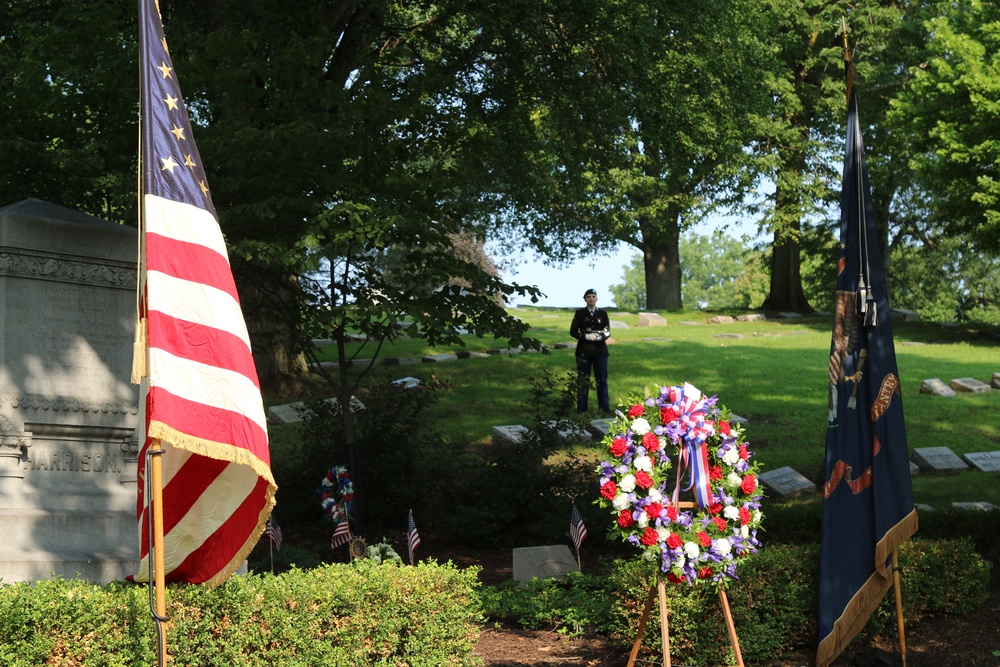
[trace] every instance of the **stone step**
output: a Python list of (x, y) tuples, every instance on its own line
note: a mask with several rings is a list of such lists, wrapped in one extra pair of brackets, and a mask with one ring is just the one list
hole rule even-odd
[(60, 511), (33, 509), (0, 509), (0, 544), (8, 550), (18, 551), (35, 549), (57, 553), (77, 551), (87, 553), (114, 550), (124, 546), (138, 548), (138, 531), (136, 519), (133, 512), (110, 512)]
[(66, 551), (54, 552), (36, 549), (19, 551), (7, 550), (0, 550), (0, 581), (5, 584), (59, 577), (69, 579), (77, 577), (99, 584), (104, 584), (136, 574), (139, 563), (138, 558), (138, 544), (133, 551), (123, 548), (107, 552)]

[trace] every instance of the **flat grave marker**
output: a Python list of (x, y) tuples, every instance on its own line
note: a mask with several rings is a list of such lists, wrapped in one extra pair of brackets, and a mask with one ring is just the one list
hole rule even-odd
[(513, 578), (522, 585), (534, 578), (546, 579), (551, 578), (564, 578), (568, 572), (579, 572), (580, 569), (568, 545), (554, 545), (517, 548), (513, 548)]
[(912, 457), (915, 462), (924, 470), (938, 471), (957, 470), (967, 470), (969, 466), (948, 447), (930, 447), (928, 448), (918, 448), (914, 449)]
[(761, 473), (759, 477), (761, 483), (782, 496), (787, 496), (816, 492), (816, 485), (796, 471), (790, 467), (786, 466), (774, 470)]
[(1000, 472), (1000, 451), (993, 451), (989, 452), (977, 452), (964, 454), (962, 457), (969, 465), (983, 472)]

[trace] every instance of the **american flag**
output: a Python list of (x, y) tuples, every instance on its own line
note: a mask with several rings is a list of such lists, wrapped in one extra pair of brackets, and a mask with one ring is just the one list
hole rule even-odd
[(334, 549), (351, 541), (351, 534), (349, 524), (347, 520), (343, 520), (336, 527), (331, 538), (331, 549)]
[(570, 535), (577, 551), (579, 551), (584, 540), (588, 536), (587, 529), (578, 510), (574, 502), (571, 512), (570, 526)]
[(143, 384), (146, 430), (139, 468), (137, 510), (140, 527), (140, 564), (135, 579), (146, 581), (150, 554), (144, 496), (154, 491), (148, 487), (145, 453), (157, 440), (164, 449), (163, 462), (164, 573), (167, 581), (219, 584), (235, 571), (259, 540), (273, 506), (276, 488), (271, 471), (264, 409), (249, 340), (224, 241), (169, 52), (155, 0), (140, 1), (142, 215), (140, 219), (140, 275), (142, 281), (133, 380)]
[(277, 550), (280, 551), (283, 538), (282, 531), (272, 517), (267, 520), (265, 529), (264, 536), (271, 540)]
[(408, 520), (408, 549), (409, 561), (411, 565), (414, 564), (414, 558), (415, 550), (420, 546), (421, 541), (412, 513), (410, 510)]

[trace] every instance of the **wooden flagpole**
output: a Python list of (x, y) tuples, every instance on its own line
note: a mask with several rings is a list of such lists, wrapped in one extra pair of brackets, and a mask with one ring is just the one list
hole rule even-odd
[(892, 576), (897, 620), (897, 630), (899, 642), (902, 667), (906, 667), (907, 661), (907, 652), (904, 627), (904, 620), (900, 582), (901, 582), (900, 568), (898, 562), (897, 552), (893, 551), (891, 559)]
[[(892, 584), (894, 593), (897, 629), (902, 667), (906, 667), (907, 661), (907, 651), (905, 637), (904, 618), (902, 604), (900, 568), (898, 562), (897, 552), (893, 551), (891, 557), (891, 566)], [(843, 42), (843, 58), (846, 63), (850, 64), (852, 60), (849, 48), (849, 42), (848, 37), (850, 30), (845, 18), (842, 18), (839, 32)], [(853, 70), (849, 66), (848, 71), (846, 96), (848, 106), (850, 103), (850, 98), (854, 84)]]
[(150, 484), (147, 511), (150, 535), (150, 549), (147, 555), (152, 573), (149, 584), (154, 590), (151, 599), (152, 613), (157, 629), (157, 665), (161, 667), (166, 666), (166, 623), (170, 620), (166, 613), (165, 590), (165, 562), (163, 542), (164, 537), (163, 516), (162, 456), (165, 452), (160, 441), (156, 439), (151, 442), (146, 456), (146, 470), (150, 472), (148, 480)]

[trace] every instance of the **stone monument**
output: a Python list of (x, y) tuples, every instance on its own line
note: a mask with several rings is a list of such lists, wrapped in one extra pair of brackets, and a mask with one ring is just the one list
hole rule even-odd
[(138, 538), (135, 518), (138, 408), (138, 390), (130, 381), (136, 290), (136, 230), (38, 200), (29, 199), (0, 209), (0, 579), (6, 583), (58, 576), (83, 578), (102, 583), (134, 573), (138, 560)]

